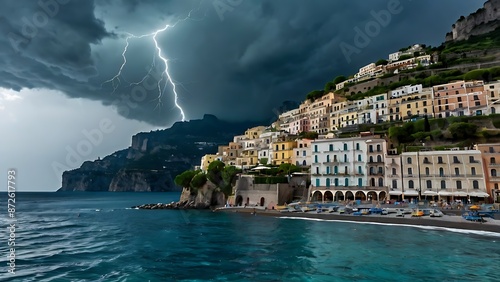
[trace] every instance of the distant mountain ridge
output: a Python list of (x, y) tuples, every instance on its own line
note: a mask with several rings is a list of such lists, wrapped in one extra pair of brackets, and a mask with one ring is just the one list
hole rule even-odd
[(243, 134), (246, 129), (263, 123), (260, 122), (230, 122), (222, 121), (212, 115), (205, 115), (202, 119), (176, 123), (169, 129), (138, 133), (132, 137), (132, 143), (130, 147), (116, 152), (98, 160), (84, 162), (80, 168), (64, 172), (62, 178), (62, 187), (57, 191), (102, 191), (147, 192), (180, 191), (181, 188), (174, 185), (173, 179), (176, 175), (199, 164), (201, 157), (206, 154), (216, 152), (219, 145), (226, 144), (231, 141), (235, 135)]

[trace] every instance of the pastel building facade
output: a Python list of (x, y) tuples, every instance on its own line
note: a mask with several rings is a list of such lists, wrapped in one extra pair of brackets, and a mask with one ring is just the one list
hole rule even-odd
[(297, 147), (293, 149), (293, 154), (292, 163), (298, 166), (307, 167), (311, 166), (312, 155), (311, 144), (313, 140), (309, 139), (298, 139), (297, 141), (296, 139), (297, 145)]
[(297, 142), (295, 141), (277, 141), (272, 143), (273, 153), (272, 164), (277, 165), (284, 164), (282, 163), (287, 163), (292, 164), (293, 158), (294, 148), (298, 147), (297, 146)]
[(488, 107), (487, 112), (487, 114), (499, 114), (500, 112), (500, 81), (497, 81), (492, 83), (486, 84), (484, 85), (484, 89), (487, 100)]
[(487, 110), (487, 99), (483, 81), (457, 81), (451, 83), (435, 86), (433, 88), (433, 102), (435, 117), (438, 118), (443, 118), (453, 116), (473, 116), (486, 114)]
[(361, 200), (374, 200), (385, 199), (387, 196), (387, 190), (384, 179), (384, 152), (386, 141), (383, 139), (368, 137), (361, 138), (331, 139), (318, 139), (311, 142), (312, 154), (311, 177), (312, 184), (311, 187), (311, 199), (315, 201), (326, 201)]
[(441, 151), (405, 152), (401, 154), (401, 160), (402, 168), (401, 172), (402, 188), (402, 197), (417, 197), (421, 198), (427, 196), (436, 199), (442, 199), (448, 202), (456, 200), (460, 200), (465, 202), (472, 198), (475, 202), (487, 198), (485, 176), (483, 172), (483, 163), (480, 150), (457, 150)]
[(479, 144), (474, 147), (481, 152), (481, 156), (483, 165), (485, 179), (487, 187), (487, 192), (491, 198), (490, 199), (494, 202), (500, 202), (500, 144), (496, 143), (497, 144)]

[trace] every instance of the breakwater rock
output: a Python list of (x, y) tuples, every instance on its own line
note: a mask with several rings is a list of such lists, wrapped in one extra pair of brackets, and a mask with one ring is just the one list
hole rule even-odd
[(198, 204), (194, 201), (183, 201), (185, 202), (181, 202), (161, 203), (157, 203), (145, 204), (131, 207), (137, 209), (151, 209), (149, 210), (158, 209), (205, 209), (210, 208), (207, 206), (202, 204)]

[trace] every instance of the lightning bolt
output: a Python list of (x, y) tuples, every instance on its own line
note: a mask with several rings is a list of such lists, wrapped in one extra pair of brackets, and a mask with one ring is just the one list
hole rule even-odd
[(127, 63), (127, 57), (126, 55), (131, 39), (138, 39), (151, 38), (154, 44), (156, 50), (151, 67), (147, 74), (138, 82), (129, 83), (129, 86), (141, 84), (149, 75), (156, 63), (156, 57), (160, 59), (163, 62), (164, 68), (161, 74), (161, 78), (157, 81), (158, 95), (157, 97), (158, 103), (155, 109), (161, 106), (161, 101), (164, 92), (168, 85), (170, 85), (174, 96), (174, 103), (176, 108), (180, 111), (181, 119), (182, 121), (186, 121), (185, 113), (179, 102), (179, 95), (177, 91), (177, 84), (172, 77), (169, 71), (169, 60), (164, 55), (161, 47), (157, 40), (157, 36), (169, 29), (174, 27), (181, 22), (191, 19), (191, 13), (199, 9), (199, 8), (191, 10), (185, 18), (179, 20), (173, 24), (167, 24), (162, 28), (147, 34), (137, 35), (129, 33), (125, 33), (125, 46), (121, 54), (123, 59), (123, 61), (119, 68), (117, 73), (111, 78), (105, 81), (101, 85), (101, 87), (110, 83), (113, 89), (112, 94), (116, 92), (122, 81), (129, 82), (123, 78), (122, 72)]

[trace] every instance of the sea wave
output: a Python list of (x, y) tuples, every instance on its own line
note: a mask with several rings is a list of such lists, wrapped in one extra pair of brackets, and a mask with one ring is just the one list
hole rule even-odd
[(478, 230), (464, 229), (453, 228), (436, 226), (412, 225), (412, 224), (386, 223), (376, 222), (366, 222), (346, 220), (328, 219), (309, 218), (301, 217), (278, 217), (281, 219), (285, 219), (304, 220), (309, 221), (330, 222), (334, 222), (353, 223), (357, 224), (380, 225), (386, 226), (409, 227), (422, 229), (431, 230), (447, 231), (457, 233), (478, 235), (485, 236), (496, 237), (500, 238), (500, 233), (495, 232)]

